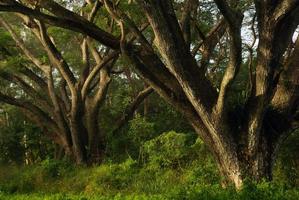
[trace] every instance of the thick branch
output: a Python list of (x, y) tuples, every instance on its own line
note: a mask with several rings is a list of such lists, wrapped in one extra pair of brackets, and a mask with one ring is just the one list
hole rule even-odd
[(119, 120), (117, 120), (116, 124), (116, 128), (113, 132), (113, 135), (116, 135), (119, 130), (132, 118), (134, 113), (139, 106), (154, 90), (150, 87), (147, 88), (140, 92), (139, 93), (132, 102), (128, 105), (123, 114)]
[(50, 114), (52, 114), (52, 110), (50, 105), (46, 98), (45, 98), (37, 91), (27, 83), (20, 77), (16, 75), (4, 72), (1, 72), (0, 75), (3, 79), (7, 80), (16, 84), (27, 94), (35, 101), (36, 101), (37, 105), (41, 106), (44, 109)]
[(297, 8), (299, 7), (299, 0), (284, 0), (279, 3), (279, 4), (275, 9), (273, 13), (273, 19), (278, 22), (286, 16)]
[(17, 35), (13, 30), (9, 24), (1, 17), (0, 18), (0, 22), (10, 34), (17, 45), (31, 61), (39, 68), (44, 72), (48, 72), (47, 71), (49, 67), (43, 64), (40, 60), (36, 58), (30, 50), (26, 47), (24, 43)]
[(191, 102), (197, 104), (195, 107), (200, 109), (203, 113), (213, 102), (215, 98), (215, 91), (210, 83), (200, 71), (195, 60), (191, 55), (189, 49), (187, 48), (174, 12), (170, 1), (157, 2), (151, 1), (150, 3), (143, 1), (139, 1), (146, 13), (148, 19), (155, 33), (155, 43), (166, 63), (166, 66), (173, 75), (178, 81)]
[(286, 62), (286, 67), (285, 65), (284, 71), (281, 76), (274, 96), (271, 102), (272, 106), (276, 109), (280, 111), (285, 113), (285, 115), (287, 115), (294, 116), (296, 113), (298, 105), (299, 97), (299, 64), (298, 66), (299, 60), (299, 38), (297, 38), (294, 49), (292, 53)]
[(196, 15), (193, 13), (196, 13), (197, 10), (199, 5), (199, 1), (195, 0), (185, 0), (183, 8), (183, 10), (180, 22), (181, 29), (183, 33), (185, 41), (188, 47), (189, 45), (190, 47), (191, 39), (191, 21), (192, 15)]
[(115, 59), (119, 56), (119, 52), (117, 51), (112, 51), (109, 55), (105, 56), (100, 63), (96, 63), (98, 64), (94, 67), (93, 68), (86, 79), (84, 83), (81, 92), (82, 90), (82, 98), (84, 99), (89, 91), (90, 85), (94, 79), (101, 69), (111, 62), (111, 61)]
[(216, 113), (223, 115), (224, 105), (225, 107), (225, 102), (227, 94), (229, 88), (236, 76), (238, 72), (241, 65), (242, 59), (242, 49), (241, 32), (241, 28), (243, 16), (242, 14), (232, 9), (226, 1), (222, 0), (214, 0), (217, 6), (225, 18), (229, 25), (230, 45), (230, 55), (229, 59), (230, 59), (228, 64), (223, 78), (221, 84), (216, 106)]
[(214, 0), (218, 8), (221, 12), (231, 28), (234, 29), (234, 28), (239, 29), (240, 19), (242, 22), (242, 14), (237, 12), (231, 7), (227, 1), (223, 0)]
[(241, 23), (239, 23), (238, 28), (236, 27), (233, 29), (229, 28), (230, 38), (230, 55), (229, 59), (230, 59), (228, 64), (224, 75), (222, 80), (216, 106), (216, 112), (218, 113), (222, 113), (224, 109), (225, 103), (226, 98), (228, 91), (229, 88), (236, 76), (239, 71), (242, 61), (242, 51), (241, 30)]
[(55, 122), (43, 111), (36, 106), (31, 103), (31, 102), (19, 99), (14, 98), (6, 95), (0, 92), (0, 101), (4, 102), (8, 104), (16, 106), (28, 110), (38, 116), (41, 120), (49, 123), (50, 125), (51, 123), (51, 127), (55, 127), (56, 130), (59, 130)]
[(64, 113), (63, 115), (63, 111), (61, 107), (61, 104), (59, 104), (59, 99), (55, 91), (54, 80), (53, 81), (52, 68), (48, 73), (47, 75), (48, 79), (48, 89), (49, 95), (51, 99), (52, 103), (54, 107), (54, 114), (57, 121), (57, 123), (59, 127), (66, 136), (69, 135), (70, 135), (70, 131), (68, 127), (67, 120), (65, 116), (68, 113)]
[(202, 54), (202, 57), (200, 61), (200, 66), (202, 73), (206, 73), (207, 67), (211, 56), (213, 51), (218, 43), (225, 33), (225, 32), (227, 28), (227, 24), (224, 19), (221, 19), (208, 33), (204, 38), (202, 42), (200, 42), (197, 46), (196, 45), (192, 51), (192, 55), (194, 55), (195, 57), (197, 50), (198, 52), (199, 48)]
[(49, 37), (47, 33), (46, 28), (42, 23), (39, 24), (40, 30), (40, 39), (43, 45), (47, 52), (51, 62), (57, 67), (62, 76), (66, 81), (68, 85), (72, 92), (75, 89), (76, 79), (74, 76), (67, 63), (64, 59), (60, 52), (57, 49)]
[[(70, 19), (63, 17), (64, 13), (61, 11), (65, 8), (60, 7), (59, 11), (52, 10), (54, 15), (59, 13), (59, 17), (53, 16), (45, 14), (35, 9), (29, 8), (13, 0), (13, 4), (7, 5), (9, 4), (0, 4), (0, 11), (13, 12), (20, 13), (42, 21), (48, 24), (67, 29), (82, 33), (91, 37), (95, 39), (101, 43), (107, 46), (115, 49), (119, 48), (119, 41), (117, 38), (101, 29), (94, 24), (83, 19), (80, 16)], [(1, 0), (0, 3), (5, 1), (7, 0)]]

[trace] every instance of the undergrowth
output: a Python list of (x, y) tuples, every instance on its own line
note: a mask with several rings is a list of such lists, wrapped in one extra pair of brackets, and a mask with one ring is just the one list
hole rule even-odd
[(128, 158), (127, 160), (118, 163), (107, 160), (99, 166), (85, 167), (74, 166), (66, 161), (60, 161), (47, 159), (37, 164), (29, 166), (6, 166), (0, 167), (0, 200), (5, 200), (9, 199), (16, 200), (84, 200), (127, 200), (125, 199), (140, 200), (146, 199), (155, 200), (271, 200), (295, 200), (299, 199), (299, 195), (298, 184), (289, 184), (280, 178), (276, 178), (273, 182), (262, 182), (257, 184), (247, 180), (242, 189), (237, 191), (232, 187), (223, 188), (220, 184), (222, 180), (212, 159), (201, 141), (190, 142), (186, 135), (173, 132), (169, 132), (145, 143), (141, 149), (139, 159)]

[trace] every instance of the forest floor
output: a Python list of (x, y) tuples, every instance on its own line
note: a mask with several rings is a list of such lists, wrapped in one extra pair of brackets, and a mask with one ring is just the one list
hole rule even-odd
[(6, 166), (0, 167), (0, 200), (90, 200), (148, 200), (185, 200), (235, 200), (299, 200), (299, 188), (295, 186), (291, 186), (281, 181), (267, 182), (256, 184), (247, 182), (241, 191), (236, 191), (232, 186), (224, 189), (218, 183), (222, 181), (218, 175), (213, 163), (207, 163), (203, 166), (198, 164), (198, 162), (193, 162), (186, 166), (174, 167), (141, 166), (135, 161), (129, 159), (126, 161), (118, 164), (112, 163), (103, 164), (100, 166), (88, 167), (75, 167), (69, 164), (59, 161), (48, 160), (36, 165), (24, 167), (10, 166)]

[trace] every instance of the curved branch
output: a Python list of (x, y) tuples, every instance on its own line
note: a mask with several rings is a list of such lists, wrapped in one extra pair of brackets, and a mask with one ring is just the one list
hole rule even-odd
[(1, 17), (0, 18), (0, 22), (10, 34), (17, 45), (31, 61), (40, 69), (44, 72), (47, 72), (49, 67), (49, 66), (44, 65), (39, 59), (38, 60), (25, 45), (24, 43), (17, 35), (10, 25)]
[[(64, 16), (64, 11), (68, 13), (72, 12), (60, 6), (58, 10), (52, 10), (53, 14), (56, 14), (60, 17), (45, 14), (35, 9), (29, 8), (13, 0), (11, 4), (0, 4), (0, 11), (13, 12), (20, 13), (42, 21), (48, 24), (59, 27), (75, 31), (76, 32), (82, 33), (91, 37), (95, 39), (104, 45), (105, 45), (114, 49), (119, 49), (119, 41), (117, 38), (101, 29), (94, 24), (75, 14), (67, 17), (66, 19)], [(0, 0), (0, 3), (7, 1), (5, 0)]]
[(51, 124), (51, 127), (53, 127), (57, 130), (59, 130), (55, 122), (43, 111), (39, 108), (33, 104), (31, 102), (19, 99), (14, 98), (4, 94), (0, 92), (0, 101), (12, 105), (25, 109), (33, 113), (38, 116), (41, 120)]
[(0, 75), (3, 79), (10, 81), (16, 84), (21, 87), (21, 89), (33, 99), (36, 101), (37, 105), (41, 106), (42, 107), (50, 114), (52, 114), (52, 109), (48, 102), (46, 98), (45, 98), (32, 87), (27, 83), (20, 77), (14, 74), (7, 73), (5, 72), (1, 72)]
[(214, 0), (217, 6), (221, 12), (228, 23), (229, 27), (230, 43), (230, 51), (229, 62), (222, 80), (216, 106), (215, 107), (217, 113), (223, 114), (225, 102), (228, 90), (230, 86), (234, 80), (238, 72), (242, 62), (242, 50), (241, 27), (243, 18), (243, 14), (232, 9), (226, 1), (222, 0)]
[(39, 23), (40, 39), (43, 45), (46, 50), (51, 61), (58, 69), (62, 76), (66, 81), (71, 91), (73, 91), (76, 83), (77, 81), (74, 75), (70, 69), (67, 63), (61, 54), (57, 49), (54, 44), (49, 37), (47, 33), (46, 28), (42, 23)]
[(117, 121), (115, 130), (113, 130), (112, 135), (116, 135), (119, 130), (132, 118), (134, 113), (141, 103), (154, 91), (153, 88), (149, 87), (140, 92), (139, 93), (132, 102), (128, 105), (123, 114)]
[(119, 52), (118, 51), (114, 51), (102, 59), (102, 61), (95, 66), (89, 74), (84, 83), (81, 90), (82, 94), (82, 99), (86, 99), (85, 98), (89, 89), (91, 83), (94, 79), (100, 70), (108, 64), (113, 60), (117, 58), (119, 56)]

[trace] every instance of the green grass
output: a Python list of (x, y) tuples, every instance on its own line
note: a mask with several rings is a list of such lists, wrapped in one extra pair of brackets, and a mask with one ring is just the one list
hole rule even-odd
[(147, 199), (156, 200), (162, 200), (166, 198), (160, 195), (151, 195), (153, 196), (147, 195), (124, 195), (118, 194), (113, 196), (89, 195), (83, 195), (77, 194), (79, 195), (65, 194), (60, 194), (62, 193), (56, 194), (40, 194), (36, 193), (38, 194), (0, 194), (0, 200), (149, 200)]
[(47, 160), (38, 165), (26, 167), (7, 166), (0, 168), (0, 200), (36, 200), (42, 199), (55, 200), (92, 200), (141, 200), (145, 199), (154, 200), (256, 200), (295, 200), (299, 199), (299, 189), (295, 187), (290, 187), (284, 184), (275, 182), (270, 183), (266, 182), (255, 184), (249, 182), (245, 184), (242, 190), (236, 191), (232, 186), (224, 189), (218, 184), (221, 180), (217, 173), (213, 164), (206, 161), (204, 166), (197, 161), (185, 166), (173, 168), (169, 167), (165, 168), (154, 165), (149, 165), (141, 166), (136, 162), (130, 159), (125, 162), (118, 164), (111, 164), (107, 163), (100, 166), (88, 167), (76, 167), (60, 161)]

